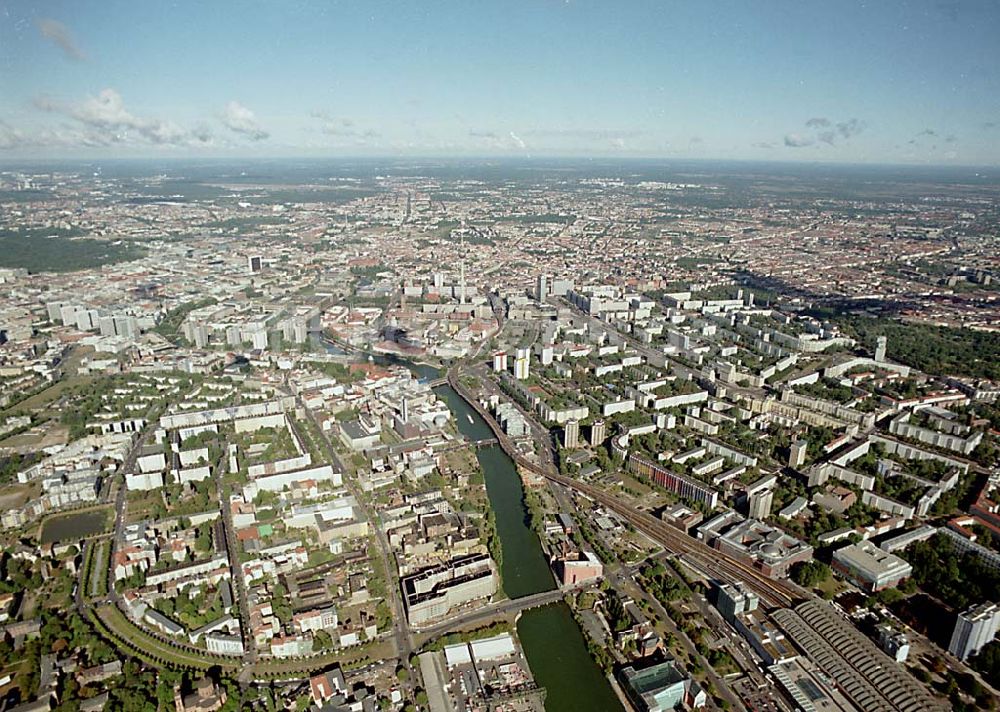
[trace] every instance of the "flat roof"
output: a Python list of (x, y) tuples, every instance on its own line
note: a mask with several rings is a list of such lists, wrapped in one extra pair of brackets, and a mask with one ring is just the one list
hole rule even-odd
[(903, 559), (893, 554), (880, 549), (869, 541), (863, 541), (858, 543), (840, 548), (833, 553), (833, 559), (861, 573), (871, 577), (882, 576), (892, 574), (903, 574), (912, 570), (911, 565)]

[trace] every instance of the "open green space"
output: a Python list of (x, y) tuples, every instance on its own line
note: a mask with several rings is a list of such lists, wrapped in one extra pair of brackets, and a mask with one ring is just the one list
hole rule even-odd
[(217, 303), (214, 298), (209, 297), (185, 303), (169, 311), (155, 328), (154, 331), (162, 336), (169, 338), (176, 336), (184, 319), (190, 312)]
[(1000, 333), (925, 324), (920, 324), (858, 316), (840, 316), (835, 319), (845, 332), (874, 351), (878, 336), (887, 336), (887, 354), (889, 358), (929, 373), (1000, 380)]
[(237, 660), (220, 656), (190, 652), (162, 641), (131, 623), (119, 609), (112, 605), (104, 605), (97, 608), (94, 617), (94, 621), (99, 631), (112, 640), (119, 646), (140, 659), (155, 665), (167, 665), (183, 668), (191, 668), (203, 670), (216, 666), (225, 671), (236, 670)]
[(32, 272), (62, 272), (95, 268), (104, 265), (133, 260), (145, 256), (145, 250), (132, 244), (121, 242), (114, 243), (107, 241), (80, 237), (81, 232), (73, 230), (30, 228), (0, 228), (0, 267), (25, 268)]

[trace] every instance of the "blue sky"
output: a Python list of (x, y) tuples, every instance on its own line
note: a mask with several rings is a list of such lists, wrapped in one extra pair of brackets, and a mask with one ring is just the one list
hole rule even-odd
[(482, 156), (616, 156), (988, 165), (1000, 165), (1000, 4), (992, 0), (904, 2), (889, 0), (682, 2), (524, 0), (444, 2), (118, 2), (0, 0), (0, 161), (14, 157), (391, 155)]

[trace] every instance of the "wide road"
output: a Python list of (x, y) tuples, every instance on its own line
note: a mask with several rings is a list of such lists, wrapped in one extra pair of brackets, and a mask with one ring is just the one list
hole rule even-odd
[[(364, 511), (375, 536), (383, 560), (386, 582), (386, 593), (391, 603), (393, 634), (398, 656), (403, 666), (410, 667), (410, 658), (414, 650), (414, 644), (402, 600), (396, 565), (389, 543), (377, 514), (356, 486), (352, 478), (347, 475), (348, 470), (317, 421), (312, 411), (305, 408), (310, 423), (322, 441), (316, 444), (323, 448), (330, 461), (344, 476), (344, 482), (354, 498)], [(404, 685), (409, 692), (413, 673), (418, 672), (415, 668), (411, 673), (411, 678)]]
[(539, 607), (562, 600), (567, 595), (579, 592), (595, 586), (599, 581), (592, 580), (586, 583), (566, 588), (558, 588), (512, 599), (507, 599), (479, 607), (471, 611), (447, 618), (428, 627), (414, 628), (414, 632), (432, 638), (455, 629), (463, 628), (472, 623), (482, 620)]

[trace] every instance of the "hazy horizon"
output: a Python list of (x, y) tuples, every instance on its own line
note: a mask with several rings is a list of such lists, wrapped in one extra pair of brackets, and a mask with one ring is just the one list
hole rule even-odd
[(6, 4), (0, 20), (0, 160), (135, 157), (285, 158), (320, 157), (692, 159), (878, 165), (1000, 166), (1000, 6), (987, 2), (843, 3), (691, 3), (629, 2), (613, 5), (569, 1), (507, 5), (279, 2), (149, 5), (115, 1), (93, 6), (61, 1), (41, 5), (17, 0)]

